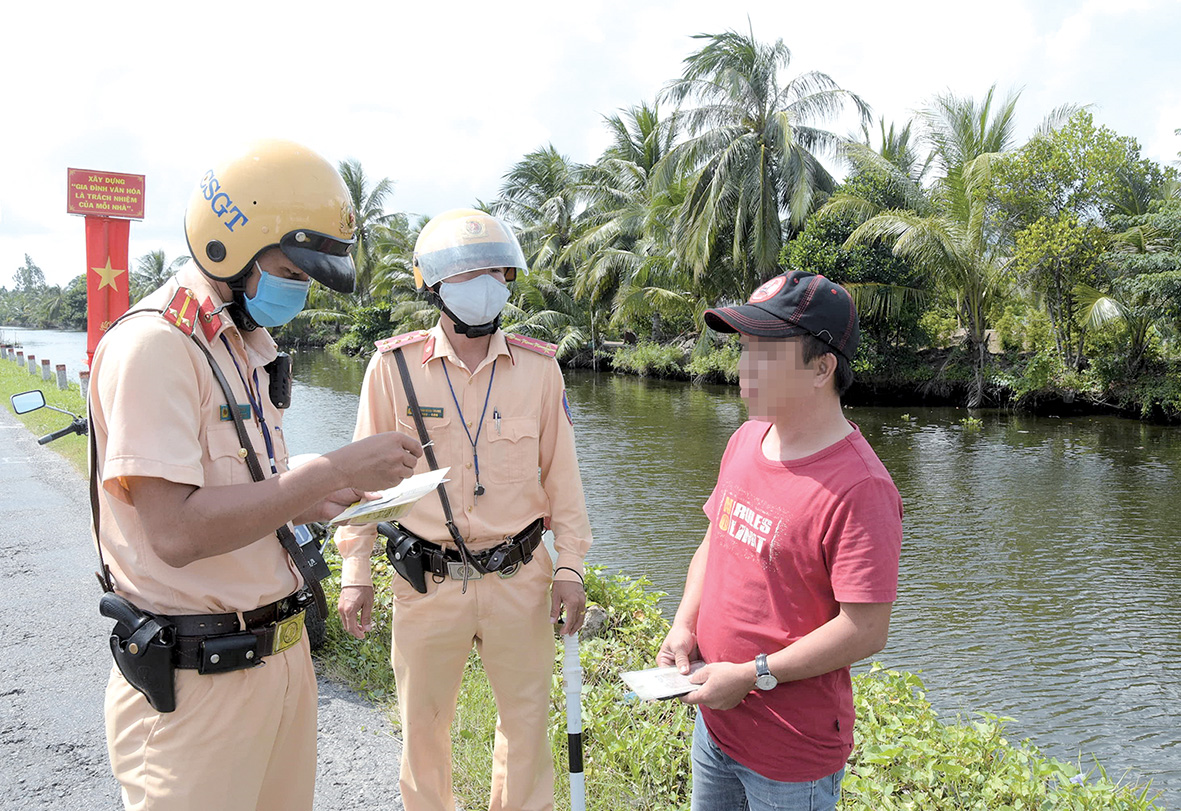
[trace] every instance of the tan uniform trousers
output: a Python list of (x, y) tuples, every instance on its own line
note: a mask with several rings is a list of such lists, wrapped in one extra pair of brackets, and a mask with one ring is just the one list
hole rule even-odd
[(113, 668), (107, 689), (105, 707), (109, 756), (127, 811), (303, 811), (312, 809), (316, 768), (317, 688), (306, 635), (297, 645), (279, 654), (267, 657), (258, 668), (204, 676), (191, 669), (176, 670), (176, 711), (161, 715)]
[(393, 577), (392, 660), (395, 673), (404, 743), (400, 777), (402, 798), (406, 811), (452, 811), (451, 728), (465, 665), (474, 640), (498, 706), (489, 809), (493, 811), (548, 811), (553, 808), (554, 769), (547, 731), (550, 694), (555, 655), (553, 626), (549, 622), (552, 560), (542, 544), (529, 564), (507, 580), (494, 574), (468, 582), (466, 595), (462, 593), (462, 581), (449, 579), (435, 585), (428, 574), (428, 593), (420, 594), (400, 577)]

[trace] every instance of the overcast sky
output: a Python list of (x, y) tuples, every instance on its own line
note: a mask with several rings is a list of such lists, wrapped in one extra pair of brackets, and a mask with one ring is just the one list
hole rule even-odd
[(66, 214), (67, 167), (146, 175), (146, 217), (131, 225), (131, 259), (160, 248), (171, 258), (184, 252), (182, 217), (189, 193), (203, 172), (228, 150), (254, 137), (283, 137), (305, 143), (333, 162), (356, 157), (371, 177), (395, 181), (389, 209), (425, 215), (495, 197), (504, 174), (526, 153), (549, 143), (575, 161), (594, 161), (609, 141), (602, 117), (655, 96), (700, 44), (691, 35), (752, 27), (758, 40), (783, 39), (794, 57), (785, 77), (817, 69), (864, 98), (877, 114), (902, 124), (937, 92), (982, 97), (994, 82), (1001, 93), (1024, 88), (1018, 107), (1018, 135), (1023, 141), (1047, 112), (1064, 103), (1091, 104), (1097, 122), (1139, 139), (1145, 156), (1161, 162), (1177, 161), (1181, 120), (1181, 2), (1177, 0), (994, 0), (990, 4), (763, 1), (740, 4), (715, 0), (546, 2), (325, 2), (83, 3), (10, 3), (0, 27), (0, 141), (5, 166), (0, 176), (0, 285), (10, 285), (27, 252), (54, 285), (85, 272), (83, 219)]

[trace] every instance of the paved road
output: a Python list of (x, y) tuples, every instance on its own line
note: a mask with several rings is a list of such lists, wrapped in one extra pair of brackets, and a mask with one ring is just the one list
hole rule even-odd
[[(106, 643), (110, 622), (96, 612), (100, 591), (93, 572), (99, 567), (90, 543), (87, 483), (58, 455), (40, 446), (4, 405), (0, 407), (0, 765), (0, 807), (6, 811), (103, 811), (120, 809), (118, 787), (109, 771), (103, 731), (102, 696), (111, 664)], [(315, 809), (339, 811), (403, 808), (397, 792), (397, 766), (401, 748), (387, 719), (354, 693), (321, 677), (319, 708), (319, 756)]]

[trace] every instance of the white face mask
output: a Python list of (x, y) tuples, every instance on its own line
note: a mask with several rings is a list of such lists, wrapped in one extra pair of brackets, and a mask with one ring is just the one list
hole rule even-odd
[(489, 274), (483, 274), (472, 279), (461, 282), (443, 282), (440, 286), (440, 296), (447, 307), (453, 314), (469, 326), (477, 326), (489, 323), (495, 319), (503, 309), (509, 298), (509, 291), (506, 284)]

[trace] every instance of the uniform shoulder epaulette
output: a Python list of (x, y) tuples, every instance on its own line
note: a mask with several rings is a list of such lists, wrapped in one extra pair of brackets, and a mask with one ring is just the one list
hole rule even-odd
[(395, 349), (425, 340), (429, 336), (429, 331), (425, 330), (418, 330), (393, 336), (376, 342), (375, 345), (378, 351), (382, 353), (393, 351)]
[(222, 325), (220, 315), (213, 314), (214, 306), (208, 297), (205, 302), (200, 304), (190, 289), (181, 286), (161, 314), (165, 320), (174, 325), (187, 336), (191, 337), (197, 324), (201, 326), (207, 340), (211, 341)]
[(511, 333), (506, 333), (505, 338), (507, 343), (553, 358), (557, 352), (558, 345), (530, 337)]

